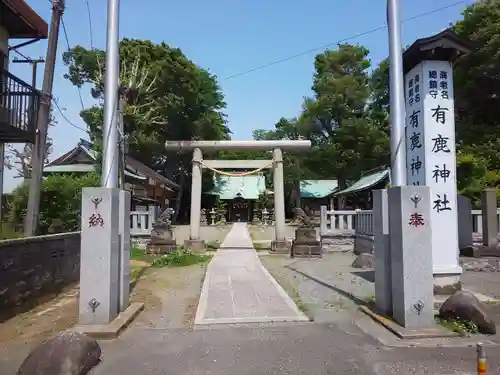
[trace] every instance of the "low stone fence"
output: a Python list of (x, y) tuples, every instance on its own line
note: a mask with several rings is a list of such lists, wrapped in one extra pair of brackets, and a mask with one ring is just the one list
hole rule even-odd
[(355, 254), (368, 253), (373, 253), (374, 246), (373, 227), (373, 212), (370, 210), (357, 210), (355, 217), (355, 229), (354, 250)]
[(80, 232), (58, 234), (23, 238), (0, 241), (0, 323), (16, 314), (34, 306), (40, 298), (60, 292), (63, 288), (79, 281), (80, 261)]
[[(354, 251), (356, 254), (373, 252), (373, 218), (371, 210), (359, 210), (343, 211), (327, 210), (326, 206), (321, 206), (321, 218), (320, 231), (322, 239), (334, 236), (340, 232), (352, 232), (354, 239)], [(482, 233), (482, 210), (472, 210), (468, 198), (458, 195), (458, 217), (459, 239), (459, 245), (461, 249), (472, 246), (473, 242), (473, 235), (480, 236)], [(497, 220), (498, 230), (500, 234), (500, 209), (497, 209)]]
[(356, 224), (355, 220), (356, 214), (359, 210), (346, 210), (340, 211), (332, 210), (328, 210), (326, 206), (320, 206), (320, 235), (323, 237), (334, 237), (339, 234), (343, 234), (352, 233), (353, 236)]

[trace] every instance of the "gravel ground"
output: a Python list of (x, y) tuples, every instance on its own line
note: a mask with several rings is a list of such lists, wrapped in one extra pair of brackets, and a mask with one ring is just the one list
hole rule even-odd
[(483, 258), (461, 258), (461, 263), (464, 271), (461, 279), (465, 288), (492, 297), (500, 299), (500, 258), (494, 258), (487, 257)]
[[(325, 254), (322, 259), (305, 259), (293, 260), (285, 255), (264, 255), (260, 257), (263, 264), (305, 313), (316, 322), (336, 322), (346, 319), (351, 319), (352, 313), (356, 310), (359, 303), (370, 299), (374, 294), (374, 286), (369, 280), (374, 273), (370, 271), (359, 272), (361, 271), (350, 267), (356, 256), (351, 253), (333, 252)], [(327, 285), (323, 285), (303, 275), (306, 274), (318, 278)]]

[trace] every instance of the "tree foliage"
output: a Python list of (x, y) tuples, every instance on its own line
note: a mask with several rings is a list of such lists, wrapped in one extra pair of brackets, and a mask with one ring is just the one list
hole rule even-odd
[(480, 191), (486, 187), (498, 187), (500, 180), (500, 41), (498, 36), (500, 32), (500, 3), (496, 1), (484, 1), (475, 3), (467, 7), (463, 13), (463, 19), (458, 21), (453, 27), (453, 31), (463, 38), (470, 40), (472, 44), (472, 51), (463, 58), (459, 60), (455, 66), (454, 83), (457, 147), (459, 151), (457, 162), (458, 183), (460, 191), (472, 199), (475, 205), (479, 206)]
[[(50, 232), (50, 228), (55, 226), (55, 230), (62, 232), (69, 232), (79, 230), (81, 221), (81, 192), (83, 187), (90, 187), (99, 186), (99, 180), (97, 174), (91, 173), (83, 176), (75, 176), (71, 174), (65, 175), (55, 175), (45, 178), (42, 183), (40, 214), (40, 218), (38, 234), (42, 235)], [(29, 191), (29, 185), (25, 183), (16, 188), (13, 192), (10, 207), (8, 221), (11, 227), (16, 228), (22, 227), (24, 218), (26, 213)]]
[[(371, 65), (368, 48), (357, 45), (341, 44), (335, 49), (329, 50), (316, 56), (312, 84), (313, 96), (304, 100), (302, 111), (298, 119), (281, 119), (271, 131), (259, 130), (253, 135), (257, 139), (292, 139), (289, 134), (299, 135), (312, 140), (314, 150), (296, 160), (289, 160), (289, 169), (296, 171), (284, 175), (290, 181), (285, 185), (290, 192), (293, 182), (300, 177), (297, 171), (300, 165), (300, 175), (310, 178), (337, 178), (341, 188), (351, 181), (359, 178), (363, 171), (389, 164), (388, 120), (390, 108), (389, 97), (389, 59), (383, 59), (370, 73)], [(475, 206), (479, 205), (481, 190), (487, 187), (497, 187), (500, 181), (500, 37), (500, 1), (485, 1), (474, 3), (466, 8), (461, 19), (453, 26), (453, 30), (460, 36), (473, 42), (476, 48), (455, 64), (454, 88), (457, 141), (457, 171), (459, 192), (471, 198)], [(281, 131), (283, 124), (287, 124), (285, 132)]]
[(496, 1), (488, 1), (486, 2), (478, 2), (468, 7), (463, 13), (463, 19), (454, 25), (453, 30), (460, 36), (473, 42), (474, 50), (459, 61), (455, 68), (455, 89), (457, 124), (457, 133), (461, 144), (466, 145), (477, 144), (475, 145), (489, 144), (498, 150), (498, 140), (500, 133), (500, 107), (499, 103), (500, 83), (500, 40), (498, 36), (500, 31), (500, 3)]
[[(207, 71), (197, 66), (184, 55), (180, 49), (171, 47), (164, 43), (157, 44), (145, 40), (123, 39), (120, 44), (120, 86), (129, 92), (125, 106), (124, 121), (124, 130), (128, 143), (129, 154), (169, 178), (179, 183), (182, 188), (181, 199), (175, 213), (190, 211), (185, 209), (189, 203), (191, 155), (187, 153), (166, 152), (164, 145), (167, 140), (184, 140), (207, 139), (213, 140), (228, 139), (230, 134), (223, 111), (225, 107), (224, 97), (215, 77)], [(83, 110), (81, 114), (89, 129), (92, 139), (96, 144), (100, 144), (102, 137), (104, 81), (105, 65), (105, 51), (96, 49), (90, 50), (79, 45), (64, 54), (64, 61), (68, 68), (67, 78), (76, 86), (89, 85), (93, 96), (98, 101), (93, 107)]]
[[(368, 58), (369, 50), (360, 45), (340, 44), (336, 50), (329, 50), (316, 56), (312, 87), (313, 97), (305, 98), (300, 116), (296, 119), (280, 119), (270, 131), (259, 130), (254, 133), (254, 139), (310, 139), (314, 145), (312, 151), (306, 154), (286, 155), (285, 186), (289, 192), (290, 197), (298, 203), (299, 190), (298, 181), (305, 179), (337, 179), (342, 188), (347, 182), (358, 179), (362, 172), (388, 163), (389, 147), (385, 112), (387, 108), (382, 102), (372, 100), (375, 77), (368, 72), (371, 64)], [(377, 111), (378, 117), (371, 115)]]
[[(31, 177), (32, 159), (34, 148), (34, 144), (30, 143), (25, 143), (21, 149), (17, 148), (17, 144), (10, 144), (6, 145), (6, 151), (4, 159), (4, 164), (7, 169), (16, 171), (14, 178), (19, 178), (28, 179)], [(49, 164), (49, 158), (53, 151), (53, 142), (51, 137), (47, 136), (44, 153), (44, 165)], [(51, 113), (50, 116), (49, 127), (58, 124)]]
[[(289, 139), (310, 139), (313, 145), (311, 152), (302, 154), (284, 153), (285, 190), (292, 206), (300, 203), (299, 181), (305, 179), (337, 179), (341, 188), (360, 177), (364, 171), (389, 164), (389, 64), (387, 59), (372, 67), (367, 47), (340, 43), (336, 48), (319, 53), (315, 58), (311, 89), (313, 95), (305, 97), (298, 117), (279, 119), (272, 129), (259, 129), (253, 132), (254, 139), (262, 140)], [(230, 134), (223, 111), (225, 107), (223, 95), (214, 76), (194, 64), (178, 49), (148, 41), (125, 39), (120, 44), (121, 72), (120, 80), (122, 87), (135, 88), (133, 100), (128, 100), (125, 110), (125, 129), (131, 155), (179, 183), (183, 188), (183, 207), (187, 208), (189, 196), (190, 153), (165, 153), (164, 144), (165, 140), (229, 139)], [(478, 203), (479, 191), (486, 186), (497, 186), (500, 180), (500, 54), (500, 1), (481, 1), (468, 6), (453, 29), (458, 35), (472, 41), (478, 47), (458, 62), (455, 68), (454, 91), (456, 113), (458, 190)], [(77, 46), (63, 56), (68, 68), (67, 78), (76, 86), (89, 85), (98, 103), (80, 113), (97, 144), (101, 138), (104, 63), (104, 51), (87, 49)], [(266, 159), (271, 157), (267, 152), (231, 152), (207, 153), (206, 158), (217, 157), (221, 159)], [(211, 172), (204, 172), (204, 181), (210, 184)], [(273, 180), (268, 171), (264, 171), (268, 185)]]

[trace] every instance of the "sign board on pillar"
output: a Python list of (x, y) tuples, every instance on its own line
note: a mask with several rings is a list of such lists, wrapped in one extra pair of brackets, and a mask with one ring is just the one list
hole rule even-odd
[(453, 85), (453, 73), (451, 61), (427, 61), (421, 62), (411, 69), (405, 76), (406, 119), (407, 165), (407, 181), (409, 185), (425, 185), (431, 187), (431, 213), (433, 261), (433, 274), (461, 274), (458, 258), (459, 254), (458, 240), (456, 164), (455, 129)]

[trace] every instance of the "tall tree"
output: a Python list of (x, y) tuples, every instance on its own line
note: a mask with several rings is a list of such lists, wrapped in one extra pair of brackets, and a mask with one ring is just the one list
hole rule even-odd
[[(120, 83), (123, 88), (129, 89), (124, 118), (125, 133), (128, 137), (130, 155), (179, 183), (182, 189), (176, 212), (188, 212), (190, 183), (189, 178), (191, 173), (190, 162), (191, 158), (188, 153), (166, 153), (164, 146), (166, 140), (220, 139), (228, 139), (230, 134), (223, 111), (225, 104), (223, 95), (215, 77), (189, 60), (179, 49), (170, 47), (164, 43), (155, 44), (150, 41), (127, 39), (120, 41)], [(81, 112), (81, 116), (88, 125), (93, 141), (98, 144), (101, 138), (103, 118), (104, 73), (106, 69), (104, 50), (90, 50), (77, 46), (63, 55), (69, 70), (65, 77), (78, 87), (90, 83), (92, 96), (98, 100), (96, 105)]]
[[(288, 197), (292, 207), (300, 207), (300, 180), (309, 176), (303, 164), (304, 155), (287, 152), (283, 153), (284, 175), (284, 183), (285, 193)], [(308, 138), (307, 124), (299, 119), (293, 118), (292, 119), (280, 118), (272, 130), (256, 129), (253, 134), (254, 139), (259, 140), (298, 140)]]
[(315, 97), (304, 100), (302, 119), (307, 125), (307, 129), (312, 133), (311, 138), (316, 146), (305, 162), (307, 168), (323, 176), (336, 177), (339, 183), (339, 188), (344, 188), (349, 180), (358, 179), (362, 171), (388, 163), (388, 140), (387, 135), (370, 115), (369, 106), (371, 96), (370, 77), (368, 70), (371, 65), (369, 58), (369, 50), (359, 45), (340, 44), (337, 50), (326, 51), (316, 57), (312, 89)]
[(500, 40), (498, 36), (500, 32), (500, 1), (481, 1), (468, 6), (463, 13), (463, 18), (454, 25), (453, 29), (459, 36), (471, 40), (476, 48), (457, 63), (455, 69), (455, 104), (457, 119), (457, 139), (464, 145), (488, 145), (488, 148), (496, 147), (496, 153), (500, 151), (499, 145), (497, 141), (500, 137)]
[[(20, 178), (27, 179), (31, 178), (32, 160), (34, 145), (31, 143), (26, 143), (20, 150), (16, 144), (8, 144), (6, 150), (4, 161), (5, 167), (10, 170), (14, 170), (16, 173), (13, 178)], [(45, 146), (44, 155), (44, 166), (49, 163), (49, 158), (53, 151), (53, 140), (48, 136)], [(57, 123), (51, 112), (50, 117), (49, 126), (51, 127), (57, 124)]]
[[(34, 144), (30, 143), (26, 143), (20, 151), (15, 145), (8, 144), (4, 161), (4, 162), (7, 169), (16, 171), (14, 178), (20, 178), (27, 179), (31, 178), (32, 160)], [(51, 137), (47, 137), (47, 141), (45, 145), (45, 152), (44, 165), (49, 164), (49, 157), (53, 150)]]
[(390, 108), (389, 85), (389, 62), (387, 58), (380, 62), (378, 66), (371, 72), (369, 83), (371, 93), (368, 105), (368, 112), (373, 121), (389, 135), (389, 116)]
[(340, 44), (337, 50), (329, 50), (316, 56), (312, 89), (314, 93), (314, 99), (304, 101), (305, 113), (313, 125), (318, 126), (325, 138), (332, 137), (345, 119), (363, 115), (370, 93), (368, 83), (369, 78), (367, 70), (370, 66), (370, 62), (368, 58), (369, 50), (359, 45)]

